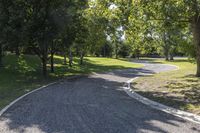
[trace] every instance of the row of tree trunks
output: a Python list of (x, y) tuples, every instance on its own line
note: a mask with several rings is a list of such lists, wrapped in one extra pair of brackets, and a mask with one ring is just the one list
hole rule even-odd
[[(47, 46), (44, 45), (44, 48), (43, 46), (41, 51), (42, 51), (41, 55), (43, 56), (40, 56), (42, 63), (42, 71), (45, 78), (47, 75), (47, 64), (49, 59), (48, 56), (48, 50)], [(52, 47), (51, 46), (50, 57), (50, 62), (51, 72), (53, 73), (55, 72), (54, 67), (54, 55), (55, 53)], [(72, 52), (70, 47), (69, 52), (69, 57), (68, 55), (69, 61), (69, 66), (72, 67), (73, 63), (73, 57)], [(83, 65), (84, 53), (84, 51), (80, 51), (80, 65)], [(65, 50), (63, 51), (64, 61), (65, 66), (67, 63), (67, 58)], [(37, 51), (36, 53), (39, 55)]]
[(174, 53), (173, 52), (169, 52), (169, 49), (168, 48), (164, 48), (164, 53), (165, 59), (166, 61), (173, 60), (174, 60)]
[[(51, 69), (51, 73), (54, 73), (55, 72), (54, 65), (54, 53), (55, 55), (54, 49), (52, 46), (51, 48), (50, 63)], [(68, 56), (69, 60), (69, 66), (72, 67), (73, 62), (73, 58), (71, 49), (69, 49), (69, 58)], [(44, 64), (47, 64), (48, 60), (46, 62), (45, 60), (44, 58), (43, 63), (43, 74), (47, 73), (44, 71), (47, 71), (45, 67), (46, 65)], [(67, 62), (67, 59), (66, 52), (63, 51), (64, 59), (64, 63), (66, 66)]]
[[(73, 63), (73, 57), (72, 53), (71, 48), (69, 48), (68, 55), (69, 63), (69, 67), (72, 67)], [(83, 63), (84, 53), (83, 51), (80, 51), (80, 65), (84, 64)], [(67, 56), (66, 51), (67, 50), (63, 51), (64, 63), (64, 65), (67, 65)]]
[(164, 53), (165, 59), (166, 61), (173, 60), (174, 60), (174, 52), (172, 52), (174, 51), (170, 52), (169, 48), (166, 47), (168, 46), (164, 47)]

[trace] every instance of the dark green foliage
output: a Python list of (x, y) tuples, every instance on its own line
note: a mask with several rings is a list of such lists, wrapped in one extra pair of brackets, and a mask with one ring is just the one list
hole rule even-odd
[(108, 43), (104, 45), (101, 47), (101, 56), (104, 57), (112, 57), (112, 46)]
[[(64, 64), (67, 64), (67, 56), (69, 59), (69, 66), (72, 67), (73, 63), (73, 56), (79, 56), (80, 60), (80, 64), (83, 64), (83, 60), (86, 55), (91, 55), (111, 57), (115, 56), (116, 58), (134, 55), (138, 57), (142, 55), (152, 55), (156, 54), (165, 55), (167, 59), (173, 59), (177, 52), (197, 58), (197, 65), (200, 66), (200, 54), (199, 55), (200, 43), (200, 26), (198, 18), (199, 14), (199, 2), (194, 0), (186, 0), (178, 2), (175, 0), (162, 1), (158, 0), (151, 1), (143, 0), (91, 0), (39, 0), (0, 0), (0, 46), (1, 50), (0, 55), (0, 64), (2, 64), (2, 52), (4, 48), (7, 51), (15, 52), (19, 58), (21, 53), (32, 54), (37, 54), (41, 61), (44, 76), (47, 75), (47, 63), (51, 61), (51, 72), (54, 72), (54, 54), (64, 55)], [(192, 28), (187, 28), (189, 23)], [(198, 72), (200, 76), (200, 67), (199, 68)], [(193, 44), (192, 37), (195, 40)]]
[(120, 48), (119, 52), (118, 53), (119, 56), (123, 58), (127, 58), (125, 57), (129, 56), (130, 52), (130, 47), (128, 45), (124, 45), (124, 43)]

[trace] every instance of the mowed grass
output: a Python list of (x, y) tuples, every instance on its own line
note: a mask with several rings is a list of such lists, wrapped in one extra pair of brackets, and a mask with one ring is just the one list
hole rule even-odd
[(64, 78), (70, 75), (74, 75), (87, 74), (94, 72), (111, 71), (109, 70), (117, 69), (121, 69), (134, 68), (141, 67), (141, 65), (131, 63), (125, 60), (120, 60), (108, 58), (104, 58), (86, 57), (84, 61), (85, 61), (83, 66), (79, 66), (79, 59), (77, 58), (74, 59), (74, 63), (72, 68), (68, 67), (67, 65), (63, 65), (63, 57), (59, 56), (55, 56), (55, 73), (49, 73), (47, 79), (42, 76), (41, 64), (39, 58), (36, 56), (29, 55), (25, 55), (21, 56), (18, 58), (14, 55), (9, 55), (4, 57), (3, 61), (4, 63), (4, 67), (0, 69), (0, 109), (1, 109), (7, 105), (12, 101), (22, 95), (35, 89), (51, 82), (56, 81), (59, 79)]
[(180, 58), (176, 59), (173, 61), (167, 61), (160, 59), (147, 59), (147, 58), (144, 60), (148, 60), (153, 63), (157, 63), (170, 64), (178, 66), (180, 68), (179, 70), (160, 73), (152, 76), (149, 76), (140, 78), (134, 82), (134, 89), (139, 93), (151, 99), (165, 104), (182, 110), (188, 111), (193, 113), (200, 114), (200, 78), (195, 77), (196, 69), (196, 65), (194, 61), (193, 60), (189, 60), (185, 58)]

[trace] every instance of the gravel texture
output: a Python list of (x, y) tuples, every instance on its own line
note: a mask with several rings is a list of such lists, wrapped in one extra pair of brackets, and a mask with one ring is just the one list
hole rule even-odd
[(200, 125), (193, 123), (160, 111), (156, 110), (137, 101), (128, 96), (123, 90), (123, 85), (125, 81), (136, 76), (141, 76), (145, 73), (152, 74), (156, 72), (166, 71), (176, 69), (176, 67), (156, 64), (146, 64), (144, 68), (137, 69), (121, 70), (105, 73), (99, 73), (72, 80), (66, 80), (31, 94), (22, 99), (8, 109), (0, 118), (0, 133), (132, 133), (136, 132), (141, 133), (145, 132), (152, 133), (150, 132), (177, 133), (191, 133), (200, 132)]

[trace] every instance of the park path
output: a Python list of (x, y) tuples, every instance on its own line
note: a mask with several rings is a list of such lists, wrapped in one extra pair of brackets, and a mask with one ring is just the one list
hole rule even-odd
[(167, 65), (145, 63), (145, 67), (136, 69), (120, 70), (104, 73), (98, 73), (80, 78), (70, 80), (66, 80), (31, 94), (19, 101), (8, 109), (0, 118), (0, 133), (136, 133), (150, 132), (177, 133), (191, 133), (200, 132), (200, 125), (193, 123), (171, 115), (151, 108), (137, 101), (126, 94), (122, 88), (124, 83), (131, 78), (144, 75), (145, 74), (152, 74), (158, 72), (167, 71), (176, 69), (176, 67)]

